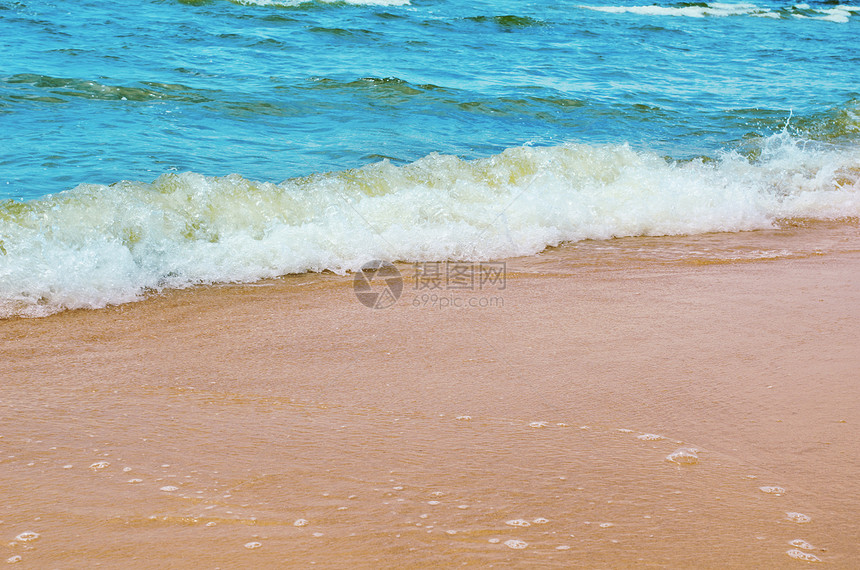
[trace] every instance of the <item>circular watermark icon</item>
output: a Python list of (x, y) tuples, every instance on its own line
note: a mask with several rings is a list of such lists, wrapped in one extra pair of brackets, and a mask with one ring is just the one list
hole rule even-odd
[(389, 262), (378, 260), (374, 260), (363, 265), (360, 271), (356, 272), (353, 286), (356, 297), (361, 303), (370, 308), (381, 309), (393, 306), (399, 298), (403, 289), (403, 280), (399, 270)]

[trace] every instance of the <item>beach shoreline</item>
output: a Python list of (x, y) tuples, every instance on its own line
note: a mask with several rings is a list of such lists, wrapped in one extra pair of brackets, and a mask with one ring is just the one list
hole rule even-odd
[[(355, 299), (352, 276), (301, 275), (247, 285), (226, 285), (167, 292), (138, 303), (0, 322), (3, 349), (2, 430), (11, 495), (1, 516), (11, 555), (38, 565), (73, 567), (125, 560), (131, 568), (155, 560), (221, 565), (265, 564), (430, 567), (463, 563), (482, 566), (577, 567), (786, 567), (794, 550), (847, 569), (858, 556), (858, 482), (860, 332), (860, 252), (855, 251), (856, 224), (797, 229), (792, 235), (762, 232), (669, 238), (639, 238), (563, 246), (534, 257), (506, 261), (505, 281), (480, 289), (438, 290), (449, 299), (497, 298), (496, 305), (428, 306), (411, 266), (401, 265), (404, 293), (390, 309), (369, 309)], [(666, 460), (678, 448), (698, 449), (694, 466)], [(12, 539), (25, 530), (41, 535), (30, 542)], [(170, 555), (161, 545), (165, 536), (176, 536)], [(788, 543), (801, 538), (816, 548), (799, 549)]]
[(5, 37), (0, 102), (4, 136), (0, 189), (0, 558), (19, 568), (370, 568), (696, 568), (781, 569), (810, 564), (852, 570), (860, 566), (860, 141), (860, 7), (843, 3), (605, 2), (484, 2), (385, 0), (184, 0), (113, 4), (85, 1), (66, 11), (49, 2), (0, 2), (0, 36)]

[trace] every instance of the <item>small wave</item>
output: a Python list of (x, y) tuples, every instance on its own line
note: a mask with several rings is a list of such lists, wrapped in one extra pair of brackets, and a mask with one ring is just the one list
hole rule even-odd
[(344, 38), (363, 39), (380, 35), (376, 32), (365, 29), (355, 29), (333, 28), (315, 26), (308, 29), (310, 32), (334, 36)]
[(500, 16), (475, 16), (464, 18), (477, 23), (486, 23), (491, 22), (504, 29), (509, 29), (535, 27), (543, 26), (547, 24), (540, 20), (526, 16), (508, 15)]
[(388, 7), (405, 6), (410, 5), (410, 0), (230, 0), (236, 4), (252, 6), (297, 7), (305, 5), (318, 4), (341, 5), (364, 6), (377, 6)]
[(688, 17), (700, 18), (708, 16), (715, 17), (755, 14), (769, 12), (768, 8), (760, 8), (754, 4), (742, 3), (733, 4), (715, 3), (679, 3), (673, 5), (665, 6), (649, 5), (627, 6), (594, 6), (580, 5), (581, 8), (609, 13), (630, 13), (642, 15), (661, 16)]
[[(431, 84), (415, 84), (396, 77), (364, 77), (350, 81), (344, 81), (323, 77), (310, 78), (300, 89), (341, 91), (349, 93), (351, 97), (359, 96), (370, 101), (384, 101), (389, 104), (402, 104), (407, 103), (416, 105), (429, 104), (479, 115), (533, 117), (546, 121), (570, 120), (564, 113), (576, 109), (587, 106), (588, 102), (581, 99), (574, 99), (561, 93), (550, 90), (543, 90), (531, 95), (524, 95), (514, 90), (515, 96), (504, 96), (476, 98), (474, 93)], [(275, 89), (292, 89), (288, 86), (279, 86)]]
[(838, 23), (847, 23), (854, 14), (860, 14), (860, 6), (839, 5), (833, 6), (817, 6), (813, 7), (808, 4), (797, 4), (785, 10), (790, 16), (798, 18), (806, 18), (833, 22)]
[[(349, 98), (356, 97), (371, 101), (384, 101), (389, 104), (407, 103), (424, 98), (429, 102), (433, 102), (441, 104), (454, 104), (452, 98), (443, 88), (433, 85), (416, 85), (395, 77), (364, 77), (350, 81), (344, 81), (321, 77), (310, 78), (299, 90), (326, 91), (345, 94)], [(275, 88), (291, 90), (293, 86), (284, 86)]]
[(52, 96), (33, 95), (28, 98), (38, 97), (45, 102), (60, 102), (69, 97), (103, 100), (123, 100), (139, 102), (157, 100), (168, 100), (192, 102), (196, 103), (210, 101), (209, 97), (184, 85), (141, 81), (138, 86), (120, 86), (104, 84), (97, 81), (74, 78), (66, 78), (24, 73), (0, 79), (0, 83), (11, 85), (25, 85), (36, 89), (42, 93), (49, 92)]
[(515, 147), (488, 158), (470, 161), (435, 153), (402, 167), (385, 160), (362, 168), (287, 180), (280, 184), (256, 182), (237, 175), (216, 178), (193, 173), (167, 174), (150, 183), (125, 181), (110, 185), (82, 185), (69, 191), (27, 202), (0, 202), (0, 316), (39, 316), (70, 308), (96, 308), (140, 299), (149, 291), (220, 282), (245, 282), (292, 273), (328, 270), (341, 273), (360, 268), (366, 261), (486, 260), (533, 254), (564, 242), (625, 236), (650, 236), (742, 231), (772, 227), (783, 218), (832, 219), (860, 216), (860, 161), (856, 152), (821, 149), (784, 132), (764, 140), (757, 161), (729, 152), (715, 160), (679, 163), (623, 145), (567, 145), (552, 147)]
[(857, 137), (860, 132), (860, 99), (852, 99), (842, 105), (805, 117), (800, 117), (792, 121), (792, 126), (805, 135), (816, 140), (831, 141), (838, 141), (842, 139), (852, 139)]
[(777, 19), (790, 18), (805, 18), (842, 23), (847, 23), (854, 14), (860, 14), (860, 6), (839, 5), (835, 6), (819, 6), (813, 7), (808, 4), (798, 4), (775, 10), (751, 3), (683, 2), (665, 6), (651, 5), (617, 6), (598, 6), (580, 5), (579, 8), (608, 13), (628, 13), (651, 16), (688, 17), (694, 18), (740, 16), (751, 16)]

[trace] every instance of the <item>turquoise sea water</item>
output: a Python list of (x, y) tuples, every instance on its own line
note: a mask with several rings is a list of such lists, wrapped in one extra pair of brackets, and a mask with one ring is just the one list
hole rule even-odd
[(424, 0), (353, 0), (345, 2), (274, 0), (150, 0), (136, 3), (0, 1), (0, 314), (39, 314), (71, 307), (95, 307), (136, 299), (149, 290), (208, 282), (245, 281), (293, 272), (355, 269), (368, 260), (488, 259), (535, 253), (547, 246), (577, 239), (743, 230), (768, 227), (782, 217), (831, 218), (860, 216), (860, 2), (657, 3), (586, 0), (563, 2)]

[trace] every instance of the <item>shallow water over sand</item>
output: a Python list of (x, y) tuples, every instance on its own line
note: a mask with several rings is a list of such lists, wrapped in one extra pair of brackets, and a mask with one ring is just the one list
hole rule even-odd
[(1, 322), (4, 377), (0, 392), (4, 500), (0, 517), (7, 559), (31, 567), (185, 567), (284, 566), (431, 567), (789, 567), (817, 560), (845, 569), (857, 558), (857, 497), (858, 309), (856, 225), (849, 223), (743, 234), (713, 234), (688, 238), (634, 238), (561, 247), (534, 258), (510, 260), (503, 304), (491, 308), (431, 309), (406, 302), (416, 293), (408, 289), (391, 309), (374, 310), (357, 303), (349, 277), (306, 275), (250, 286), (198, 287), (115, 308)]
[[(781, 495), (761, 491), (762, 483), (783, 483), (787, 478), (739, 457), (698, 447), (696, 462), (668, 460), (673, 452), (692, 443), (607, 425), (577, 425), (578, 413), (513, 417), (397, 411), (294, 402), (284, 398), (172, 388), (143, 388), (121, 394), (68, 393), (65, 410), (51, 397), (6, 406), (6, 419), (32, 426), (32, 418), (53, 407), (51, 420), (38, 422), (38, 439), (5, 436), (8, 492), (4, 528), (14, 535), (25, 528), (39, 533), (38, 540), (13, 540), (8, 549), (33, 565), (72, 567), (95, 563), (162, 567), (304, 565), (314, 562), (330, 568), (347, 562), (364, 567), (523, 566), (636, 566), (661, 564), (688, 566), (786, 565), (790, 541), (800, 537), (815, 547), (804, 551), (826, 558), (845, 556), (841, 523), (806, 489), (790, 483)], [(791, 511), (807, 514), (812, 521), (790, 520)]]

